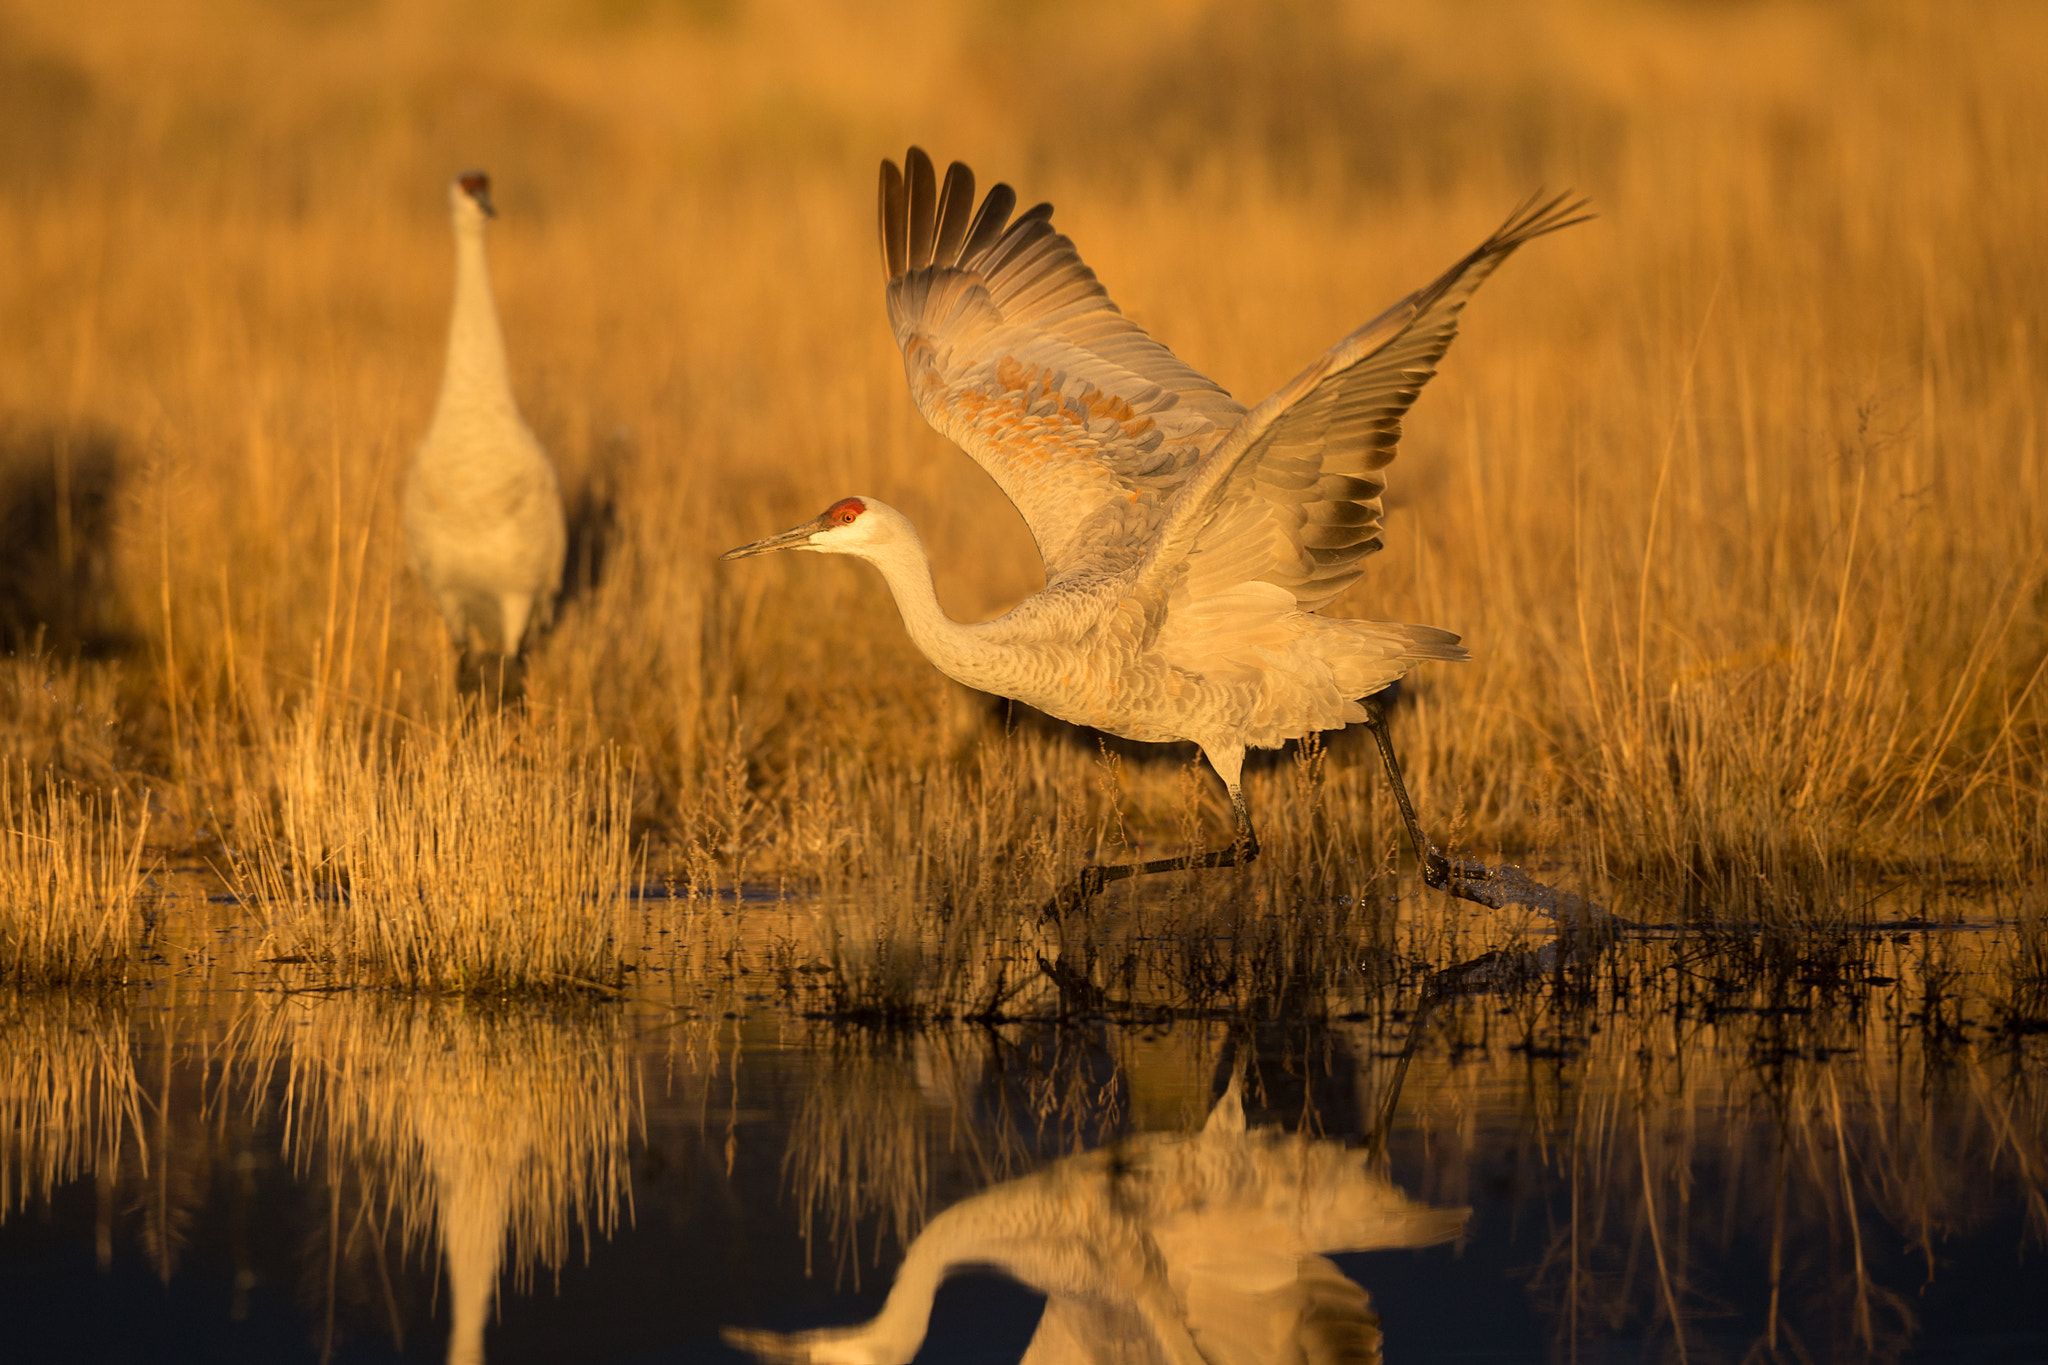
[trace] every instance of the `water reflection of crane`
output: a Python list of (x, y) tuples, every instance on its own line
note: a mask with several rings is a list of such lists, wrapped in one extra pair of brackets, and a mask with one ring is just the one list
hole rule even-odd
[(1331, 1141), (1247, 1126), (1235, 1078), (1200, 1131), (1190, 1134), (1146, 1134), (1070, 1158), (962, 1201), (937, 1216), (909, 1246), (881, 1314), (865, 1324), (787, 1334), (730, 1329), (726, 1339), (767, 1361), (894, 1365), (912, 1360), (924, 1338), (937, 1287), (951, 1271), (993, 1265), (1048, 1297), (1025, 1361), (1034, 1365), (1097, 1362), (1227, 1365), (1306, 1360), (1340, 1362), (1378, 1360), (1379, 1325), (1365, 1291), (1344, 1276), (1324, 1253), (1433, 1245), (1457, 1235), (1466, 1214), (1410, 1201), (1372, 1169), (1372, 1155)]
[(1362, 721), (1373, 730), (1429, 882), (1444, 886), (1456, 871), (1424, 838), (1407, 799), (1380, 712), (1367, 699), (1423, 660), (1466, 658), (1454, 634), (1434, 627), (1338, 619), (1318, 613), (1361, 575), (1361, 559), (1381, 546), (1381, 497), (1404, 415), (1455, 336), (1458, 315), (1476, 288), (1522, 243), (1583, 220), (1583, 200), (1531, 200), (1440, 277), (1358, 329), (1249, 411), (1124, 317), (1041, 204), (1012, 219), (1016, 193), (998, 183), (975, 211), (973, 173), (956, 161), (939, 188), (928, 156), (913, 146), (903, 172), (883, 162), (880, 215), (889, 313), (919, 410), (989, 472), (1026, 519), (1043, 558), (1048, 586), (993, 622), (965, 626), (938, 606), (928, 561), (910, 520), (873, 497), (845, 497), (807, 524), (729, 552), (727, 559), (787, 548), (861, 556), (881, 569), (915, 643), (944, 673), (967, 686), (1020, 700), (1061, 719), (1140, 741), (1194, 740), (1227, 787), (1237, 824), (1233, 844), (1197, 857), (1089, 869), (1054, 903), (1071, 905), (1114, 877), (1249, 861), (1259, 848), (1239, 781), (1246, 751)]

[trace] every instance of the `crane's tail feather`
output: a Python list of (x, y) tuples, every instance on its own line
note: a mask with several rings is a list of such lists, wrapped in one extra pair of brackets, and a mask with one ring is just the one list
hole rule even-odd
[(1377, 693), (1425, 661), (1466, 661), (1471, 656), (1456, 634), (1433, 626), (1377, 622), (1330, 621), (1345, 639), (1345, 647), (1326, 653), (1337, 692), (1345, 699), (1341, 710), (1346, 724), (1364, 720), (1365, 712), (1359, 700)]
[[(1429, 626), (1341, 619), (1298, 613), (1284, 619), (1278, 634), (1253, 622), (1202, 634), (1202, 663), (1191, 667), (1254, 698), (1247, 711), (1237, 714), (1237, 727), (1214, 737), (1251, 748), (1276, 748), (1310, 730), (1335, 730), (1368, 718), (1363, 702), (1427, 661), (1461, 661), (1470, 657), (1453, 633)], [(1212, 757), (1217, 748), (1200, 739)]]
[(1439, 628), (1423, 625), (1401, 625), (1389, 627), (1402, 637), (1405, 646), (1404, 657), (1416, 661), (1429, 660), (1468, 661), (1471, 653), (1460, 643), (1461, 637), (1455, 633)]

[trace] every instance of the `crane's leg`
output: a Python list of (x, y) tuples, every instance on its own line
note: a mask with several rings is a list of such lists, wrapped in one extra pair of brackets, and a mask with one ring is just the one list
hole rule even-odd
[(478, 706), (490, 712), (500, 712), (509, 707), (515, 709), (523, 707), (525, 663), (521, 656), (494, 652), (481, 652), (467, 659), (467, 674), (471, 681), (469, 692)]
[(1062, 887), (1041, 909), (1040, 920), (1056, 918), (1082, 906), (1099, 894), (1108, 883), (1141, 875), (1247, 865), (1257, 858), (1260, 848), (1241, 789), (1234, 777), (1227, 779), (1235, 823), (1234, 838), (1228, 846), (1198, 854), (1126, 864), (1085, 867)]
[(458, 671), (458, 690), (485, 710), (493, 712), (524, 706), (525, 661), (521, 646), (532, 617), (533, 599), (529, 593), (515, 592), (477, 599), (481, 605), (473, 621), (478, 622), (468, 634)]
[(1482, 880), (1492, 875), (1483, 865), (1452, 861), (1437, 850), (1424, 833), (1405, 785), (1392, 744), (1384, 711), (1376, 700), (1368, 699), (1363, 702), (1366, 725), (1373, 735), (1388, 775), (1414, 851), (1422, 867), (1425, 883), (1434, 888), (1448, 888), (1456, 895), (1458, 879)]
[(533, 606), (533, 595), (522, 591), (501, 593), (499, 598), (500, 652), (507, 656), (520, 656), (523, 651), (523, 643)]

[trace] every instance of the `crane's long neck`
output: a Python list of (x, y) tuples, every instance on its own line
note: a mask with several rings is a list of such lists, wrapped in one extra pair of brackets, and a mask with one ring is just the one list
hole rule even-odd
[(867, 557), (881, 570), (913, 641), (933, 664), (956, 681), (975, 687), (988, 687), (990, 659), (987, 646), (974, 627), (957, 622), (948, 616), (938, 602), (927, 557), (920, 543), (913, 539), (891, 543)]
[[(861, 1343), (858, 1357), (882, 1365), (909, 1365), (926, 1336), (937, 1289), (951, 1270), (974, 1263), (1007, 1268), (1006, 1244), (991, 1237), (985, 1224), (984, 1195), (942, 1212), (913, 1240), (893, 1281), (880, 1314), (866, 1323), (844, 1330), (844, 1338)], [(849, 1358), (817, 1350), (813, 1359)]]
[(513, 405), (503, 338), (495, 306), (485, 251), (483, 222), (458, 219), (455, 228), (457, 259), (455, 292), (440, 403), (443, 408)]
[(926, 1335), (937, 1290), (950, 1266), (940, 1249), (920, 1237), (909, 1250), (892, 1283), (881, 1313), (858, 1330), (867, 1348), (866, 1356), (881, 1365), (907, 1365), (916, 1355)]

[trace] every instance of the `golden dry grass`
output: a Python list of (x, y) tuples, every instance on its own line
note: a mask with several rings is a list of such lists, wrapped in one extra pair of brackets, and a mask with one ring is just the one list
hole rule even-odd
[[(492, 258), (521, 401), (582, 512), (575, 592), (530, 672), (528, 718), (567, 776), (615, 744), (631, 757), (639, 824), (686, 880), (899, 885), (904, 903), (1030, 903), (1104, 839), (1184, 843), (1190, 805), (1178, 755), (1104, 775), (1093, 749), (1034, 729), (1013, 736), (916, 656), (873, 574), (804, 556), (719, 567), (713, 555), (862, 490), (917, 520), (954, 613), (983, 618), (1038, 586), (1023, 525), (971, 464), (921, 425), (882, 319), (871, 206), (873, 163), (913, 140), (1048, 199), (1125, 310), (1235, 392), (1252, 398), (1467, 247), (1538, 183), (1590, 192), (1603, 217), (1519, 255), (1486, 290), (1408, 426), (1384, 553), (1339, 610), (1460, 630), (1476, 661), (1416, 675), (1397, 732), (1439, 839), (1555, 860), (1630, 909), (1831, 922), (1863, 905), (1872, 877), (2036, 879), (2048, 820), (2043, 404), (2048, 192), (2032, 151), (2048, 137), (2048, 16), (2023, 4), (1686, 5), (1358, 6), (797, 5), (791, 0), (531, 0), (490, 8), (313, 0), (1, 8), (0, 259), (0, 432), (22, 573), (0, 582), (10, 638), (86, 657), (54, 676), (88, 711), (118, 701), (118, 772), (163, 786), (183, 843), (262, 843), (244, 819), (281, 785), (299, 717), (336, 737), (450, 733), (451, 654), (399, 546), (396, 487), (437, 383), (450, 270), (441, 185), (461, 165), (488, 166), (500, 191)], [(1333, 745), (1317, 823), (1295, 808), (1288, 762), (1250, 775), (1274, 885), (1357, 896), (1383, 874), (1394, 831), (1360, 745)], [(1317, 829), (1337, 831), (1318, 865), (1300, 862)]]
[(570, 755), (537, 729), (515, 734), (493, 718), (379, 751), (354, 735), (302, 716), (270, 775), (276, 787), (246, 803), (237, 824), (248, 833), (250, 853), (236, 870), (243, 893), (267, 919), (276, 957), (321, 964), (334, 980), (467, 994), (617, 989), (630, 965), (631, 933), (626, 912), (635, 868), (627, 829), (632, 783), (612, 754)]
[(126, 979), (130, 955), (145, 931), (140, 903), (146, 876), (144, 853), (147, 818), (129, 816), (118, 799), (82, 792), (46, 772), (40, 779), (13, 767), (0, 767), (0, 815), (8, 824), (0, 834), (0, 982), (35, 985), (104, 985)]

